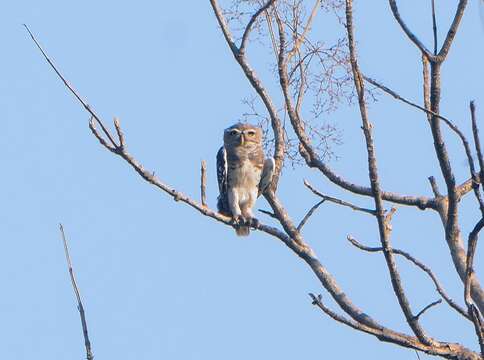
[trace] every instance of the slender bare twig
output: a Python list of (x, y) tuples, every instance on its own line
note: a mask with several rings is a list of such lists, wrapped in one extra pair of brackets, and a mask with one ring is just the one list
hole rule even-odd
[(462, 141), (468, 143), (464, 135), (456, 125), (450, 120), (442, 115), (438, 114), (427, 108), (414, 103), (398, 94), (398, 93), (377, 81), (376, 80), (366, 76), (363, 76), (364, 80), (368, 82), (398, 100), (410, 106), (418, 109), (430, 115), (437, 117), (442, 120), (460, 137)]
[[(376, 336), (380, 340), (398, 344), (416, 350), (432, 355), (442, 356), (450, 359), (455, 358), (478, 360), (479, 359), (477, 354), (460, 346), (455, 347), (456, 344), (452, 344), (446, 343), (445, 346), (439, 347), (426, 345), (420, 342), (415, 343), (412, 337), (402, 334), (396, 333), (389, 329), (383, 328), (377, 329), (347, 318), (338, 314), (326, 306), (322, 301), (322, 296), (309, 293), (309, 295), (312, 300), (312, 305), (316, 306), (329, 316), (334, 320), (359, 331)], [(449, 354), (447, 349), (454, 348), (453, 355)]]
[(320, 201), (313, 206), (311, 208), (306, 214), (297, 227), (297, 231), (301, 231), (304, 226), (309, 219), (317, 209), (319, 206), (323, 204), (326, 200), (327, 199), (324, 199)]
[(464, 13), (464, 11), (467, 5), (468, 0), (459, 0), (459, 2), (453, 20), (443, 44), (438, 54), (434, 60), (440, 63), (444, 61), (447, 56), (458, 29), (459, 25)]
[(342, 200), (329, 196), (323, 194), (312, 186), (307, 180), (304, 180), (304, 185), (312, 192), (316, 195), (320, 197), (324, 200), (326, 200), (342, 206), (348, 207), (356, 211), (359, 211), (373, 215), (377, 214), (376, 213), (375, 210), (363, 208)]
[(437, 183), (434, 176), (429, 176), (428, 179), (430, 183), (432, 190), (436, 198), (441, 197), (442, 197), (442, 195), (440, 191)]
[(351, 64), (355, 86), (357, 92), (361, 121), (367, 149), (368, 167), (370, 183), (375, 204), (376, 216), (378, 224), (380, 240), (383, 248), (383, 252), (390, 276), (393, 289), (401, 309), (404, 314), (408, 324), (418, 339), (423, 343), (427, 345), (432, 345), (437, 342), (429, 337), (419, 323), (413, 316), (409, 301), (404, 290), (399, 272), (392, 251), (391, 253), (390, 231), (387, 220), (385, 219), (382, 195), (380, 187), (376, 155), (372, 132), (372, 126), (369, 121), (365, 98), (364, 83), (357, 59), (354, 35), (353, 21), (352, 0), (346, 0), (346, 28), (348, 36), (348, 42)]
[(437, 39), (437, 26), (436, 21), (435, 4), (435, 0), (433, 0), (431, 1), (432, 9), (432, 19), (433, 29), (434, 47), (434, 55), (437, 55), (438, 48)]
[(272, 6), (276, 1), (277, 0), (268, 0), (266, 4), (262, 6), (259, 10), (254, 13), (248, 23), (244, 31), (243, 35), (239, 49), (239, 52), (243, 55), (245, 52), (247, 42), (253, 25), (262, 12), (264, 12)]
[(484, 159), (482, 154), (479, 134), (479, 130), (477, 124), (476, 116), (475, 112), (476, 110), (474, 101), (471, 101), (470, 104), (471, 120), (472, 124), (473, 136), (477, 155), (480, 169), (480, 177), (481, 183), (484, 179)]
[[(434, 116), (442, 120), (452, 131), (456, 133), (461, 140), (467, 157), (470, 169), (471, 177), (474, 184), (478, 185), (480, 181), (476, 174), (470, 146), (469, 142), (464, 134), (452, 121), (445, 117), (430, 110), (427, 104), (423, 107), (408, 100), (386, 86), (371, 78), (364, 76), (365, 80), (383, 91), (396, 99), (405, 103), (426, 113), (429, 117)], [(479, 202), (481, 208), (481, 212), (482, 212), (484, 216), (484, 203), (479, 194), (480, 193), (476, 193), (476, 196)], [(424, 78), (424, 84), (426, 81)], [(426, 96), (424, 93), (424, 99)]]
[(411, 41), (419, 48), (423, 55), (430, 59), (432, 58), (432, 54), (430, 52), (414, 33), (411, 31), (401, 17), (395, 0), (389, 0), (389, 3), (393, 14), (398, 23), (404, 32)]
[(100, 119), (87, 103), (88, 102), (84, 101), (76, 91), (58, 70), (52, 61), (47, 55), (27, 25), (23, 24), (32, 39), (37, 47), (40, 51), (45, 59), (63, 82), (68, 89), (78, 100), (82, 105), (91, 115), (98, 123), (101, 127), (103, 131), (113, 146), (117, 146), (112, 137), (108, 129), (104, 125)]
[(271, 217), (275, 219), (277, 219), (277, 216), (272, 212), (262, 209), (258, 209), (258, 211)]
[[(435, 275), (429, 267), (411, 255), (409, 253), (399, 249), (392, 248), (392, 252), (403, 257), (418, 267), (426, 273), (430, 278), (434, 284), (436, 288), (436, 290), (447, 303), (449, 306), (455, 310), (461, 315), (470, 321), (470, 318), (464, 308), (463, 308), (450, 298)], [(358, 242), (357, 240), (350, 236), (348, 236), (347, 239), (351, 244), (361, 250), (368, 252), (382, 252), (384, 247), (372, 247), (366, 246)]]
[(484, 226), (484, 217), (479, 220), (479, 221), (469, 235), (467, 255), (467, 263), (465, 283), (464, 297), (468, 310), (470, 316), (474, 324), (477, 337), (480, 345), (481, 353), (484, 357), (484, 331), (482, 315), (480, 313), (478, 309), (473, 303), (471, 295), (471, 283), (475, 274), (473, 266), (474, 256), (476, 251), (479, 233)]
[(306, 25), (301, 35), (296, 38), (294, 44), (293, 48), (289, 51), (286, 57), (286, 61), (289, 62), (294, 55), (298, 52), (301, 45), (307, 36), (307, 35), (310, 30), (315, 17), (316, 17), (319, 7), (320, 9), (321, 0), (316, 0)]
[(206, 199), (206, 162), (207, 161), (203, 160), (201, 162), (201, 182), (200, 186), (201, 194), (201, 202), (202, 206), (207, 206)]
[(429, 304), (422, 309), (418, 314), (414, 316), (416, 318), (414, 319), (419, 319), (421, 315), (422, 315), (428, 310), (432, 307), (437, 305), (441, 303), (442, 303), (442, 299), (439, 299)]
[(59, 226), (63, 242), (65, 255), (68, 267), (68, 269), (73, 289), (74, 290), (78, 305), (78, 310), (80, 315), (83, 333), (87, 360), (91, 360), (94, 358), (92, 352), (91, 345), (88, 333), (87, 321), (86, 321), (84, 308), (81, 297), (79, 289), (76, 281), (74, 272), (70, 257), (67, 239), (65, 235), (64, 229), (62, 224), (59, 224)]

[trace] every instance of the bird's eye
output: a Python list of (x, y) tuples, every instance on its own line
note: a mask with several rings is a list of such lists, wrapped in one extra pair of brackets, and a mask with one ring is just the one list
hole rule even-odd
[(252, 137), (255, 136), (255, 131), (249, 131), (247, 132), (248, 136)]
[(231, 132), (230, 130), (230, 135), (233, 136), (237, 135), (238, 133), (238, 131), (236, 130), (232, 130)]

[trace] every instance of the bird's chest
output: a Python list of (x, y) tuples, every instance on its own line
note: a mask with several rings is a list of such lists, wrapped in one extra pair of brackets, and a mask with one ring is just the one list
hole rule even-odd
[(238, 188), (253, 189), (258, 187), (260, 182), (261, 176), (261, 170), (258, 166), (257, 168), (249, 159), (245, 159), (237, 163), (229, 163), (228, 174), (228, 186), (232, 188)]

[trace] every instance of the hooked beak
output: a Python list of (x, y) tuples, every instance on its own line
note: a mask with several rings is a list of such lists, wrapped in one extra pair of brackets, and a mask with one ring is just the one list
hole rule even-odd
[(240, 145), (243, 146), (244, 146), (245, 142), (245, 138), (244, 134), (241, 134), (240, 139)]

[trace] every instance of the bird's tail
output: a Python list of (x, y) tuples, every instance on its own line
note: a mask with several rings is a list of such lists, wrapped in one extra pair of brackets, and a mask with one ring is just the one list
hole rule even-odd
[(235, 227), (236, 234), (239, 236), (248, 236), (250, 233), (250, 227), (245, 225), (239, 225)]

